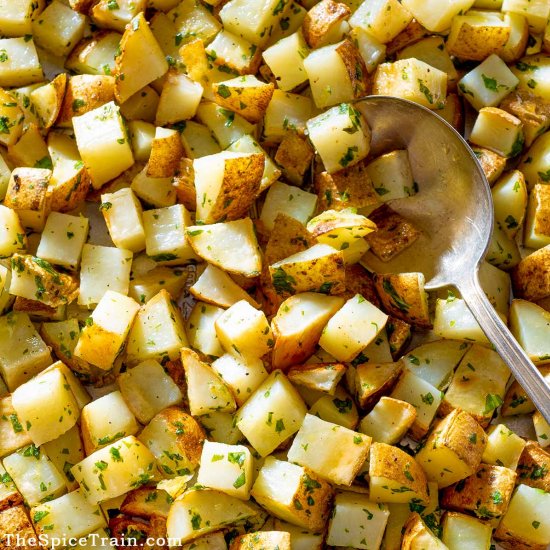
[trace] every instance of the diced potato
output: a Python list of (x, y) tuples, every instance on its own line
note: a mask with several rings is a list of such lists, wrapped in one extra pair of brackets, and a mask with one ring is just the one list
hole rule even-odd
[(93, 34), (91, 38), (83, 39), (71, 53), (66, 62), (66, 68), (78, 74), (110, 75), (114, 74), (115, 66), (115, 54), (118, 52), (121, 36), (118, 32), (104, 31), (100, 31)]
[(4, 511), (9, 508), (23, 504), (23, 499), (10, 476), (6, 471), (3, 466), (0, 466), (0, 510)]
[(216, 319), (225, 311), (223, 309), (203, 302), (197, 302), (193, 308), (188, 319), (187, 326), (187, 334), (191, 347), (210, 357), (216, 358), (221, 356), (225, 353), (216, 334), (215, 323)]
[(200, 467), (197, 478), (198, 484), (221, 491), (227, 494), (244, 500), (248, 500), (253, 478), (253, 458), (248, 448), (241, 445), (229, 445), (206, 441), (203, 447)]
[(43, 72), (32, 36), (27, 41), (26, 37), (10, 38), (4, 38), (0, 39), (0, 51), (5, 55), (5, 59), (0, 66), (0, 86), (5, 87), (10, 87), (23, 86), (39, 82), (43, 80)]
[(180, 135), (177, 130), (157, 127), (151, 145), (151, 150), (146, 175), (153, 178), (158, 178), (173, 177), (179, 169), (181, 158), (184, 154), (183, 147)]
[(550, 257), (550, 246), (547, 245), (524, 258), (517, 266), (512, 273), (512, 281), (515, 296), (533, 301), (542, 299), (550, 294), (550, 279), (546, 272), (546, 266)]
[(279, 165), (283, 175), (291, 182), (297, 185), (302, 185), (306, 173), (311, 166), (311, 163), (314, 157), (314, 151), (307, 139), (294, 132), (285, 135), (278, 148), (275, 157), (275, 162)]
[(304, 403), (296, 390), (281, 371), (276, 370), (262, 383), (239, 410), (236, 417), (236, 425), (260, 455), (265, 456), (272, 452), (279, 444), (298, 431), (307, 411)]
[(253, 548), (277, 548), (281, 550), (291, 550), (291, 538), (290, 533), (281, 531), (268, 531), (264, 530), (260, 532), (254, 532), (239, 536), (231, 542), (230, 550), (241, 550)]
[(410, 100), (430, 109), (440, 109), (444, 107), (447, 90), (447, 76), (444, 72), (415, 58), (401, 60), (391, 63), (386, 63), (379, 65), (374, 77), (373, 88), (374, 94), (395, 96)]
[(312, 51), (304, 60), (303, 64), (310, 83), (313, 99), (318, 108), (328, 107), (362, 97), (368, 93), (367, 69), (357, 48), (347, 38), (341, 42), (323, 47)]
[(246, 214), (260, 189), (264, 168), (265, 158), (263, 154), (245, 154), (225, 151), (217, 154), (202, 157), (193, 161), (193, 168), (195, 176), (195, 185), (197, 197), (197, 219), (203, 223), (215, 223), (221, 220), (235, 220)]
[(195, 416), (199, 416), (213, 411), (228, 412), (234, 412), (236, 408), (236, 403), (232, 393), (224, 382), (208, 364), (201, 361), (196, 353), (185, 347), (181, 349), (181, 356), (186, 378), (190, 411)]
[(12, 405), (11, 395), (0, 398), (0, 455), (2, 457), (15, 451), (23, 446), (31, 444), (31, 440), (29, 435), (24, 429)]
[(144, 169), (136, 175), (132, 181), (131, 188), (138, 197), (146, 203), (158, 208), (169, 207), (175, 204), (177, 196), (176, 191), (172, 183), (172, 178), (152, 178), (147, 175), (148, 165)]
[(42, 128), (50, 128), (55, 122), (61, 109), (65, 92), (67, 78), (66, 74), (62, 73), (57, 76), (49, 83), (34, 89), (30, 94), (30, 99)]
[(359, 294), (350, 299), (346, 303), (328, 322), (319, 341), (321, 347), (341, 361), (349, 361), (357, 356), (376, 336), (385, 325), (388, 317)]
[(506, 165), (506, 158), (503, 157), (487, 149), (480, 148), (475, 146), (471, 146), (477, 158), (490, 185), (493, 185), (502, 174)]
[(509, 270), (517, 265), (521, 261), (521, 257), (518, 246), (515, 240), (510, 239), (502, 228), (498, 224), (494, 224), (493, 232), (486, 257), (486, 261), (498, 268), (504, 270)]
[(261, 59), (260, 50), (248, 40), (232, 32), (228, 32), (227, 27), (216, 34), (216, 36), (206, 49), (207, 56), (213, 60), (214, 66), (214, 71), (217, 67), (219, 73), (210, 74), (211, 79), (220, 80), (227, 80), (222, 76), (227, 73), (236, 76), (257, 72)]
[(84, 407), (82, 411), (81, 427), (84, 446), (87, 455), (91, 454), (97, 450), (126, 436), (134, 435), (140, 429), (132, 412), (124, 400), (120, 391), (114, 391), (95, 400)]
[(452, 19), (461, 12), (463, 13), (473, 6), (474, 0), (453, 0), (447, 3), (443, 6), (436, 0), (404, 0), (403, 7), (411, 13), (414, 18), (423, 26), (430, 31), (437, 33), (448, 29), (451, 25)]
[(32, 508), (30, 512), (37, 534), (44, 538), (44, 543), (49, 545), (60, 537), (80, 537), (92, 531), (108, 526), (98, 507), (90, 505), (83, 496), (81, 492), (77, 490), (45, 504), (41, 504)]
[(167, 534), (170, 539), (179, 541), (180, 545), (186, 542), (193, 540), (202, 535), (216, 531), (232, 524), (253, 518), (258, 515), (258, 509), (251, 504), (218, 491), (209, 489), (190, 489), (172, 505), (167, 520)]
[(71, 471), (80, 486), (82, 493), (91, 505), (119, 496), (156, 478), (155, 469), (155, 458), (147, 448), (133, 436), (129, 436), (96, 451), (74, 466)]
[(535, 304), (525, 300), (515, 299), (512, 303), (510, 311), (510, 328), (515, 337), (531, 359), (536, 364), (547, 363), (550, 359), (550, 350), (547, 343), (547, 330), (550, 325), (550, 313)]
[(492, 531), (490, 525), (466, 515), (454, 512), (447, 512), (444, 517), (442, 526), (443, 528), (442, 540), (449, 550), (458, 550), (466, 548), (479, 548), (479, 550), (489, 550), (491, 545), (491, 537)]
[(11, 305), (13, 301), (13, 296), (10, 295), (9, 290), (11, 279), (11, 270), (5, 266), (0, 264), (0, 314), (4, 313)]
[(550, 524), (548, 516), (545, 512), (548, 508), (550, 501), (550, 494), (523, 484), (520, 484), (513, 496), (507, 511), (495, 532), (495, 540), (500, 541), (507, 546), (513, 545), (517, 547), (544, 549), (550, 542)]
[(26, 235), (18, 215), (14, 210), (3, 205), (0, 205), (0, 257), (10, 257), (12, 254), (26, 251), (27, 243)]
[(355, 392), (359, 406), (364, 409), (370, 409), (379, 399), (383, 395), (391, 392), (397, 381), (402, 371), (403, 366), (401, 362), (392, 363), (394, 362), (378, 363), (374, 361), (360, 364), (357, 368), (350, 391)]
[(544, 31), (544, 28), (550, 14), (550, 7), (542, 0), (535, 0), (533, 3), (525, 0), (503, 0), (502, 7), (502, 11), (507, 12), (516, 13), (524, 16), (528, 21), (531, 30), (538, 33)]
[(125, 28), (137, 14), (145, 9), (146, 0), (140, 0), (135, 1), (127, 0), (118, 0), (116, 4), (109, 3), (109, 0), (99, 0), (90, 10), (90, 14), (95, 22), (101, 27), (114, 29), (120, 32), (124, 32)]
[(2, 35), (10, 37), (22, 36), (32, 32), (32, 19), (40, 13), (44, 8), (44, 1), (20, 0), (5, 0), (2, 5), (3, 11), (0, 20), (0, 27)]
[(475, 474), (462, 480), (456, 484), (445, 488), (441, 495), (441, 503), (444, 508), (473, 513), (481, 519), (490, 520), (494, 525), (507, 509), (514, 488), (517, 474), (513, 471), (505, 467), (481, 464)]
[(519, 461), (517, 470), (519, 478), (518, 481), (523, 484), (540, 489), (547, 492), (550, 485), (550, 454), (539, 446), (535, 441), (527, 441)]
[(513, 74), (500, 57), (493, 53), (474, 69), (467, 73), (458, 83), (458, 88), (463, 96), (475, 109), (479, 110), (484, 107), (493, 107), (499, 104), (509, 93), (515, 89), (519, 82), (518, 78)]
[[(116, 58), (116, 65), (115, 72), (117, 76), (115, 91), (117, 99), (121, 104), (142, 88), (165, 74), (168, 69), (168, 64), (162, 51), (150, 29), (143, 13), (139, 13), (131, 22), (124, 32), (120, 45), (120, 54)], [(142, 61), (147, 58), (146, 68)]]
[(234, 424), (234, 415), (230, 413), (218, 412), (212, 412), (200, 417), (201, 424), (208, 433), (210, 438), (215, 441), (232, 445), (240, 443), (244, 440), (243, 436), (239, 429)]
[(371, 437), (373, 441), (393, 445), (397, 443), (402, 439), (409, 428), (413, 425), (417, 415), (415, 407), (407, 402), (389, 397), (383, 396), (368, 415), (363, 418), (359, 425), (359, 431)]
[(487, 440), (487, 445), (483, 454), (482, 459), (484, 463), (503, 466), (512, 470), (516, 470), (521, 455), (526, 443), (524, 440), (503, 424), (499, 424), (494, 426), (489, 430)]
[(296, 366), (292, 367), (288, 372), (288, 377), (291, 382), (298, 385), (315, 390), (325, 392), (330, 395), (334, 395), (338, 384), (346, 372), (346, 366), (340, 363), (315, 363)]
[(438, 538), (434, 534), (428, 527), (417, 512), (413, 512), (409, 517), (403, 529), (403, 539), (401, 549), (404, 550), (446, 550), (447, 546)]
[(345, 485), (350, 485), (366, 459), (371, 442), (370, 438), (338, 425), (320, 419), (313, 415), (307, 414), (288, 452), (288, 459), (292, 462), (307, 467), (321, 477), (333, 483)]
[(167, 359), (174, 360), (178, 358), (181, 347), (188, 345), (183, 319), (180, 312), (174, 303), (168, 291), (162, 289), (145, 304), (138, 313), (128, 335), (128, 340), (126, 352), (126, 360), (129, 365), (134, 365), (139, 362), (151, 359), (162, 361)]
[(13, 480), (29, 506), (34, 506), (41, 502), (63, 495), (66, 491), (65, 479), (45, 454), (35, 445), (31, 444), (4, 458), (3, 465), (9, 475)]
[(305, 468), (291, 463), (279, 460), (269, 455), (265, 461), (252, 488), (251, 493), (255, 500), (274, 516), (311, 531), (322, 531), (328, 518), (330, 503), (333, 493), (331, 485)]
[(306, 13), (302, 23), (302, 28), (306, 42), (310, 47), (315, 49), (341, 40), (348, 27), (344, 21), (349, 17), (351, 10), (346, 4), (335, 2), (331, 0), (324, 0), (316, 4)]
[(158, 413), (144, 429), (139, 436), (140, 440), (150, 449), (157, 461), (157, 466), (164, 476), (171, 478), (178, 476), (188, 476), (185, 481), (189, 481), (189, 475), (199, 466), (203, 444), (205, 440), (205, 434), (200, 424), (192, 417), (177, 407), (169, 407)]
[(473, 345), (463, 358), (456, 370), (443, 402), (443, 409), (447, 412), (454, 408), (468, 412), (478, 420), (483, 426), (487, 426), (496, 409), (503, 401), (507, 381), (510, 375), (508, 368), (496, 352), (483, 346)]
[(56, 439), (74, 426), (78, 419), (79, 413), (78, 405), (67, 381), (61, 370), (57, 369), (49, 369), (19, 387), (12, 393), (12, 404), (20, 420), (25, 426), (33, 442), (37, 445)]
[(371, 180), (376, 192), (380, 197), (380, 200), (385, 202), (390, 200), (414, 195), (417, 191), (417, 185), (414, 180), (407, 152), (406, 150), (397, 150), (378, 157), (367, 165), (366, 171)]
[(550, 210), (549, 212), (550, 198), (549, 187), (544, 184), (535, 184), (530, 193), (524, 233), (524, 243), (526, 247), (538, 249), (550, 244)]
[(112, 368), (116, 359), (122, 351), (132, 323), (139, 309), (139, 305), (131, 298), (117, 292), (108, 290), (100, 300), (81, 333), (73, 354), (106, 371)]
[(446, 487), (471, 475), (478, 469), (487, 440), (484, 431), (472, 416), (465, 412), (454, 410), (436, 425), (430, 434), (425, 444), (415, 456), (416, 460), (424, 470), (428, 480), (437, 482), (440, 488)]
[(407, 369), (439, 389), (444, 389), (448, 384), (453, 371), (469, 348), (471, 344), (448, 340), (437, 340), (415, 348), (405, 355), (403, 359)]
[[(327, 422), (330, 422), (351, 430), (355, 429), (359, 420), (359, 415), (356, 407), (350, 395), (340, 388), (337, 388), (335, 395), (323, 395), (318, 399), (313, 401), (310, 408), (309, 413), (318, 417)], [(303, 393), (304, 388), (300, 388)]]
[(304, 191), (294, 186), (290, 186), (284, 183), (277, 181), (271, 185), (267, 193), (260, 217), (261, 222), (268, 231), (272, 231), (278, 214), (283, 213), (305, 224), (312, 215), (315, 209), (317, 198), (314, 194)]
[(411, 430), (411, 434), (418, 439), (422, 438), (427, 432), (441, 403), (443, 395), (436, 388), (407, 369), (406, 368), (391, 394), (391, 397), (402, 400), (409, 403), (415, 407), (417, 415)]
[(173, 299), (177, 299), (186, 284), (188, 273), (186, 270), (179, 268), (160, 267), (152, 269), (141, 275), (134, 275), (130, 283), (129, 296), (133, 298), (141, 304), (145, 304), (151, 299), (158, 294), (160, 290), (164, 289), (168, 291)]
[(180, 404), (183, 397), (181, 391), (172, 379), (164, 370), (158, 362), (153, 360), (147, 360), (121, 374), (117, 381), (123, 396), (131, 410), (142, 424), (146, 424), (158, 413), (167, 407)]
[(203, 93), (203, 88), (201, 84), (192, 80), (186, 75), (171, 69), (168, 72), (164, 81), (155, 119), (155, 123), (160, 126), (185, 120), (192, 118), (195, 114)]
[(514, 157), (521, 153), (523, 148), (524, 138), (521, 121), (517, 118), (503, 110), (492, 107), (485, 107), (480, 109), (479, 113), (469, 138), (471, 142), (491, 150), (502, 156), (509, 157)]
[(476, 320), (463, 300), (453, 296), (446, 299), (437, 299), (434, 320), (434, 332), (439, 336), (445, 338), (467, 340), (482, 343), (488, 343), (487, 338)]
[(190, 212), (180, 203), (173, 206), (145, 211), (143, 215), (143, 222), (145, 234), (146, 254), (161, 265), (180, 265), (198, 259), (191, 247), (185, 232), (192, 224)]
[[(155, 121), (159, 100), (159, 94), (150, 86), (146, 86), (130, 97), (121, 107), (121, 112), (125, 119), (131, 121), (138, 121), (151, 124)], [(134, 152), (136, 160), (146, 160), (144, 156), (142, 159), (134, 145)], [(154, 135), (154, 127), (153, 132)]]
[(313, 353), (321, 335), (324, 327), (328, 321), (344, 303), (342, 298), (322, 295), (315, 293), (304, 293), (292, 296), (283, 303), (272, 322), (273, 332), (275, 339), (275, 344), (273, 348), (272, 363), (274, 367), (284, 369), (291, 365), (300, 363), (306, 359)]
[(407, 503), (412, 501), (426, 503), (428, 502), (427, 484), (426, 477), (422, 469), (416, 461), (401, 449), (382, 443), (373, 443), (370, 450), (369, 467), (369, 498), (375, 502)]
[(90, 307), (98, 303), (107, 290), (112, 290), (124, 294), (128, 292), (131, 263), (133, 255), (131, 251), (116, 248), (85, 244), (82, 249), (82, 253), (80, 277), (80, 292), (77, 303)]
[(90, 176), (94, 188), (100, 188), (103, 184), (119, 175), (134, 164), (133, 154), (127, 136), (123, 120), (120, 114), (118, 106), (112, 101), (104, 105), (77, 117), (73, 117), (72, 121), (79, 152)]
[(30, 379), (52, 363), (50, 351), (38, 334), (26, 313), (18, 312), (12, 312), (0, 317), (0, 370), (4, 381), (11, 392)]
[(499, 179), (492, 189), (493, 202), (495, 214), (495, 221), (499, 224), (509, 237), (514, 237), (523, 221), (527, 204), (527, 191), (523, 174), (518, 170), (514, 170)]
[(533, 415), (532, 419), (537, 440), (540, 446), (544, 448), (550, 446), (550, 425), (545, 419), (537, 409)]
[(367, 549), (372, 545), (376, 548), (380, 546), (390, 512), (386, 506), (372, 502), (364, 495), (343, 492), (336, 495), (334, 506), (334, 511), (329, 523), (327, 542), (333, 545)]
[[(252, 221), (249, 217), (235, 221), (206, 225), (191, 226), (186, 229), (186, 236), (194, 251), (206, 261), (231, 273), (244, 275), (246, 277), (253, 277), (259, 275), (261, 268), (261, 259)], [(239, 249), (239, 256), (233, 253), (234, 249)]]
[(298, 31), (285, 38), (283, 38), (265, 50), (262, 55), (265, 62), (275, 76), (278, 88), (284, 91), (289, 91), (293, 89), (306, 81), (308, 77), (304, 67), (304, 60), (309, 54), (309, 49), (301, 30)]

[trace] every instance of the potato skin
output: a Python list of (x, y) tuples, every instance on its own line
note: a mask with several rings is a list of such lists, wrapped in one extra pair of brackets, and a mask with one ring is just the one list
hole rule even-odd
[(241, 535), (234, 539), (230, 545), (229, 550), (291, 550), (291, 544), (290, 533), (279, 531), (262, 531)]
[(332, 0), (322, 0), (307, 12), (302, 23), (302, 32), (307, 43), (310, 48), (317, 48), (323, 45), (323, 42), (327, 35), (334, 27), (338, 23), (349, 16), (351, 12), (350, 8), (346, 5)]
[(502, 174), (505, 168), (507, 159), (496, 153), (487, 149), (473, 145), (472, 144), (472, 149), (478, 160), (489, 183), (493, 185)]
[(314, 157), (314, 152), (307, 139), (296, 132), (287, 132), (280, 144), (274, 157), (275, 161), (281, 168), (283, 173), (287, 179), (296, 185), (301, 186), (303, 183), (305, 174), (309, 168)]
[(376, 292), (374, 282), (371, 274), (363, 267), (359, 264), (345, 265), (345, 280), (346, 290), (341, 296), (347, 300), (359, 294), (372, 304), (379, 308), (381, 307), (379, 298)]
[(269, 103), (271, 100), (275, 87), (274, 83), (266, 83), (259, 82), (257, 86), (244, 86), (240, 87), (237, 85), (225, 86), (225, 90), (230, 94), (220, 93), (220, 83), (213, 83), (212, 88), (214, 96), (214, 101), (218, 104), (237, 113), (250, 123), (255, 124), (262, 120)]
[(512, 282), (515, 297), (522, 298), (531, 301), (535, 301), (543, 299), (550, 295), (550, 244), (524, 258), (520, 262), (512, 271)]
[(48, 169), (18, 167), (13, 169), (4, 201), (4, 205), (14, 210), (25, 210), (40, 211), (44, 209), (48, 200), (46, 191), (52, 172)]
[(517, 482), (536, 488), (538, 488), (546, 492), (550, 492), (550, 453), (543, 449), (535, 441), (528, 441), (521, 454), (516, 471), (518, 475)]
[[(368, 411), (374, 406), (381, 396), (389, 394), (397, 382), (403, 368), (402, 362), (396, 362), (394, 363), (385, 363), (381, 364), (365, 363), (358, 365), (356, 372), (356, 398), (360, 407)], [(362, 382), (366, 379), (369, 383)]]
[(390, 347), (390, 351), (394, 360), (400, 357), (410, 342), (412, 336), (411, 325), (403, 320), (390, 316), (386, 325), (386, 330)]
[(482, 61), (490, 55), (494, 53), (498, 53), (506, 44), (510, 35), (510, 28), (503, 23), (502, 26), (498, 27), (487, 25), (472, 25), (466, 21), (462, 21), (462, 24), (456, 35), (453, 42), (447, 46), (450, 54), (464, 60)]
[(419, 547), (415, 543), (415, 539), (425, 533), (429, 533), (433, 538), (434, 536), (424, 522), (421, 517), (417, 512), (413, 512), (409, 517), (403, 528), (403, 534), (401, 546), (401, 550), (415, 550)]
[(413, 19), (401, 33), (400, 33), (386, 45), (386, 51), (388, 56), (392, 56), (398, 51), (422, 39), (430, 34), (419, 22)]
[(120, 511), (128, 515), (148, 519), (157, 516), (167, 518), (169, 510), (172, 500), (166, 492), (155, 488), (145, 487), (141, 487), (128, 493), (120, 506)]
[(183, 145), (179, 134), (177, 132), (167, 136), (153, 139), (151, 152), (146, 172), (148, 177), (157, 178), (173, 177), (177, 172), (180, 167), (180, 161), (184, 154)]
[(487, 520), (501, 517), (506, 511), (514, 489), (517, 476), (516, 472), (505, 467), (482, 464), (474, 474), (442, 490), (441, 499), (441, 505), (446, 508), (462, 512), (472, 512), (481, 519)]
[[(24, 505), (21, 504), (7, 509), (0, 512), (0, 532), (2, 535), (7, 534), (16, 534), (24, 540), (36, 538), (36, 534), (32, 524), (28, 517)], [(15, 548), (18, 550), (36, 549), (38, 547), (27, 544), (20, 546), (13, 543), (8, 544), (8, 540), (4, 536), (0, 536), (0, 550), (10, 550)]]

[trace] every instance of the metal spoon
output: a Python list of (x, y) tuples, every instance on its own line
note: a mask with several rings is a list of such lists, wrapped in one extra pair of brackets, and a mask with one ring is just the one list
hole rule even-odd
[(545, 419), (550, 423), (550, 387), (499, 317), (480, 286), (478, 272), (489, 245), (493, 228), (493, 208), (490, 187), (476, 157), (461, 136), (443, 119), (429, 110), (413, 102), (392, 97), (372, 96), (357, 101), (355, 105), (363, 114), (372, 131), (371, 151), (375, 156), (397, 149), (407, 149), (415, 177), (419, 185), (419, 192), (414, 196), (392, 202), (391, 207), (416, 224), (422, 231), (422, 236), (410, 247), (389, 262), (382, 262), (369, 252), (365, 259), (368, 267), (379, 273), (422, 272), (427, 282), (424, 288), (432, 290), (451, 285), (457, 288), (487, 337)]

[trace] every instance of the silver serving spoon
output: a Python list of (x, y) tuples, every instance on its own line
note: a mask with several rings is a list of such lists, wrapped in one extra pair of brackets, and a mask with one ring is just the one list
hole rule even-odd
[(391, 207), (413, 222), (422, 230), (422, 236), (410, 247), (389, 262), (382, 262), (370, 253), (365, 259), (368, 267), (379, 273), (421, 272), (425, 275), (427, 291), (451, 285), (457, 288), (487, 337), (545, 419), (550, 423), (550, 389), (539, 371), (516, 341), (491, 304), (480, 286), (478, 271), (488, 249), (493, 229), (493, 207), (490, 187), (476, 157), (463, 139), (448, 123), (428, 109), (407, 100), (382, 96), (371, 96), (357, 101), (355, 105), (363, 114), (372, 131), (371, 153), (375, 156), (400, 148), (408, 150), (413, 172), (419, 184), (419, 192), (414, 196), (392, 202)]

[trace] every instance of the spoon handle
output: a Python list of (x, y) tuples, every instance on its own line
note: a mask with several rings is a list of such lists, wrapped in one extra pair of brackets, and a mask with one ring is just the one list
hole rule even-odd
[(546, 382), (541, 373), (515, 339), (506, 325), (501, 319), (481, 288), (478, 277), (477, 272), (470, 276), (466, 276), (457, 286), (463, 298), (482, 329), (510, 370), (547, 422), (550, 423), (550, 387)]

